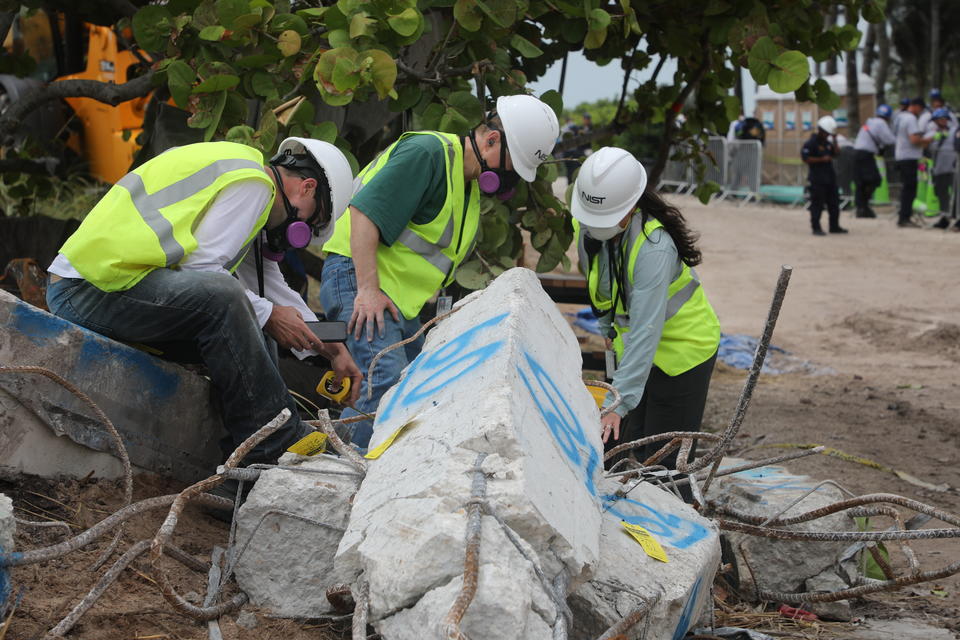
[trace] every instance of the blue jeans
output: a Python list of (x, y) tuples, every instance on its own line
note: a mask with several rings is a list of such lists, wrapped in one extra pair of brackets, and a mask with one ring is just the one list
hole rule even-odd
[[(410, 337), (418, 331), (421, 326), (418, 318), (408, 320), (400, 313), (400, 322), (396, 322), (388, 311), (385, 315), (386, 326), (383, 337), (375, 333), (372, 341), (368, 341), (366, 334), (362, 335), (360, 340), (355, 340), (352, 333), (347, 337), (347, 347), (364, 376), (359, 399), (356, 404), (357, 409), (365, 413), (375, 412), (382, 397), (399, 379), (401, 372), (420, 352), (423, 342), (422, 337), (400, 348), (390, 351), (379, 360), (371, 378), (366, 378), (369, 366), (375, 355), (385, 348)], [(320, 298), (327, 319), (349, 322), (353, 311), (357, 288), (355, 269), (351, 258), (331, 253), (323, 265)], [(352, 443), (363, 449), (367, 448), (373, 432), (372, 421), (366, 420), (352, 424)], [(344, 410), (341, 417), (345, 418), (360, 415), (357, 411), (348, 408)], [(372, 398), (367, 399), (367, 389), (372, 385)]]
[[(221, 443), (221, 448), (228, 453), (287, 406), (293, 416), (282, 428), (251, 451), (244, 462), (273, 462), (288, 447), (311, 430), (299, 420), (296, 406), (268, 350), (243, 286), (234, 277), (214, 272), (157, 268), (127, 291), (105, 292), (82, 279), (62, 279), (50, 283), (47, 290), (48, 307), (56, 315), (116, 340), (154, 345), (163, 350), (165, 343), (193, 342), (207, 367), (229, 439)], [(205, 428), (201, 425), (186, 425), (187, 428)]]

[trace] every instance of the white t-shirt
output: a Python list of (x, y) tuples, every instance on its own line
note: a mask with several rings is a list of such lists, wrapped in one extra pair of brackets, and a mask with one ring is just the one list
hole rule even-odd
[[(224, 188), (213, 201), (194, 232), (198, 247), (180, 263), (179, 268), (218, 272), (230, 274), (225, 265), (238, 255), (257, 219), (270, 200), (270, 188), (260, 180), (250, 179), (233, 183)], [(252, 245), (235, 272), (244, 287), (261, 327), (267, 322), (275, 304), (295, 307), (306, 321), (316, 321), (317, 317), (300, 296), (286, 284), (277, 262), (263, 260), (264, 297), (257, 296), (258, 283), (254, 251)], [(83, 278), (63, 254), (59, 254), (48, 268), (48, 272), (67, 278)], [(301, 358), (314, 353), (309, 351), (293, 351)]]
[(917, 117), (909, 112), (902, 112), (898, 119), (898, 124), (896, 134), (895, 160), (906, 160), (921, 159), (923, 148), (912, 143), (909, 137), (913, 134), (918, 134), (922, 132), (919, 126)]

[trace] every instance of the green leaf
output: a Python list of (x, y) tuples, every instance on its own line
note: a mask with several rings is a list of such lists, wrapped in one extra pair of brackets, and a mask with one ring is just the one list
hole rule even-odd
[(423, 17), (415, 8), (409, 7), (397, 15), (389, 15), (387, 21), (390, 27), (397, 33), (402, 36), (410, 36), (414, 34), (420, 26)]
[(395, 60), (389, 54), (382, 50), (378, 49), (370, 49), (360, 54), (365, 61), (369, 61), (369, 68), (372, 79), (372, 83), (380, 99), (384, 99), (393, 91), (395, 82), (397, 77), (397, 68)]
[(841, 27), (837, 33), (839, 43), (841, 48), (846, 51), (852, 51), (856, 49), (862, 37), (862, 33), (853, 25), (848, 24)]
[(220, 24), (226, 28), (235, 29), (235, 20), (240, 16), (250, 13), (250, 6), (248, 0), (216, 0), (216, 13)]
[(867, 0), (862, 9), (862, 15), (869, 23), (879, 23), (884, 21), (885, 17), (885, 12), (887, 0)]
[(712, 16), (724, 13), (731, 8), (729, 3), (725, 0), (710, 0), (707, 6), (704, 10), (704, 16)]
[(751, 49), (748, 55), (748, 65), (751, 75), (758, 84), (766, 84), (775, 58), (779, 55), (779, 49), (769, 36), (764, 36), (759, 38)]
[(268, 109), (263, 115), (260, 122), (260, 126), (255, 135), (256, 145), (263, 151), (272, 150), (276, 141), (278, 130), (278, 122), (272, 110)]
[(192, 84), (196, 77), (194, 70), (186, 63), (181, 60), (174, 60), (166, 67), (167, 81), (168, 87), (175, 102), (180, 108), (186, 109), (191, 91)]
[(349, 33), (346, 29), (336, 29), (327, 33), (327, 39), (332, 49), (350, 47), (352, 43), (350, 38)]
[(562, 115), (563, 109), (563, 102), (561, 94), (555, 90), (548, 90), (540, 96), (540, 100), (552, 108), (559, 119)]
[(300, 51), (301, 45), (301, 35), (292, 29), (283, 31), (278, 37), (277, 46), (281, 53), (286, 57), (292, 56)]
[(260, 24), (264, 17), (259, 13), (248, 13), (236, 17), (234, 20), (234, 31), (241, 31), (249, 29)]
[(281, 32), (287, 30), (294, 30), (302, 37), (308, 36), (309, 32), (309, 28), (303, 18), (297, 15), (288, 13), (279, 13), (270, 21), (270, 29), (274, 32)]
[(148, 5), (138, 10), (132, 19), (131, 24), (135, 39), (141, 48), (150, 52), (156, 52), (164, 49), (172, 28), (172, 15), (165, 7), (154, 5)]
[(408, 84), (399, 88), (397, 98), (391, 101), (389, 107), (391, 111), (396, 112), (404, 111), (412, 108), (418, 104), (421, 98), (422, 94), (421, 88), (415, 84)]
[(463, 118), (466, 122), (468, 126), (474, 126), (480, 122), (484, 114), (483, 107), (478, 98), (471, 91), (458, 91), (450, 94), (446, 100), (448, 106), (456, 110)]
[(550, 239), (545, 248), (541, 251), (541, 255), (536, 266), (536, 272), (541, 273), (553, 270), (559, 263), (566, 249), (561, 239), (557, 234), (553, 234)]
[(192, 93), (213, 93), (227, 90), (232, 88), (239, 84), (239, 77), (231, 74), (216, 74), (211, 76), (192, 89)]
[(810, 73), (808, 59), (806, 55), (799, 51), (784, 51), (775, 59), (768, 77), (768, 83), (771, 89), (778, 93), (786, 93), (794, 91), (805, 83)]
[(315, 8), (310, 8), (298, 10), (295, 14), (307, 20), (321, 20), (329, 7), (317, 7)]
[(606, 39), (607, 33), (607, 27), (599, 30), (589, 30), (584, 40), (584, 47), (588, 49), (596, 49), (602, 46)]
[(247, 69), (261, 68), (278, 61), (281, 58), (275, 54), (256, 54), (240, 58), (234, 63), (239, 67)]
[(489, 277), (483, 273), (482, 264), (477, 260), (470, 260), (457, 268), (455, 278), (459, 285), (467, 289), (474, 290), (481, 289), (485, 287), (489, 281)]
[(360, 77), (358, 68), (354, 61), (346, 57), (341, 57), (336, 60), (331, 77), (333, 84), (337, 91), (341, 93), (354, 90), (360, 83)]
[(510, 42), (510, 46), (526, 58), (536, 58), (543, 54), (542, 50), (527, 39), (516, 33), (511, 36)]
[(276, 97), (278, 92), (275, 83), (273, 75), (265, 71), (256, 71), (251, 78), (251, 87), (256, 95), (267, 98), (272, 97)]
[(434, 130), (439, 128), (440, 122), (445, 113), (443, 105), (436, 103), (430, 103), (420, 116), (421, 128), (428, 130)]
[(337, 126), (332, 121), (324, 121), (310, 127), (311, 137), (323, 141), (330, 143), (334, 143), (338, 134)]
[(447, 109), (442, 116), (440, 121), (439, 130), (444, 132), (464, 135), (469, 131), (470, 125), (463, 116), (456, 109)]
[(225, 90), (211, 95), (212, 101), (210, 109), (210, 121), (204, 133), (204, 142), (212, 140), (220, 123), (222, 113), (227, 99), (227, 94)]
[(713, 181), (706, 181), (698, 186), (694, 191), (694, 195), (704, 204), (708, 204), (713, 194), (721, 192), (719, 184)]
[(457, 0), (453, 8), (454, 17), (459, 25), (463, 27), (466, 31), (474, 32), (478, 31), (482, 25), (482, 13), (478, 10), (476, 0)]
[(813, 85), (816, 92), (816, 98), (818, 106), (825, 110), (832, 111), (840, 106), (841, 100), (839, 95), (832, 91), (828, 83), (821, 78)]
[(352, 39), (364, 36), (372, 35), (375, 31), (376, 19), (372, 18), (365, 12), (361, 12), (354, 15), (350, 21), (349, 36)]
[(202, 29), (199, 34), (199, 37), (204, 40), (213, 41), (219, 41), (224, 34), (226, 30), (223, 26), (217, 25), (215, 26), (209, 26)]
[(607, 28), (610, 24), (611, 20), (610, 14), (603, 9), (595, 8), (588, 15), (588, 28), (593, 31)]
[(245, 125), (239, 125), (230, 128), (227, 132), (225, 138), (228, 141), (253, 146), (253, 138), (255, 131), (252, 127)]
[(725, 116), (728, 121), (736, 121), (742, 109), (740, 100), (735, 96), (724, 96), (722, 100), (723, 101)]
[(512, 26), (516, 19), (516, 4), (511, 0), (475, 0), (476, 4), (487, 17), (496, 24), (504, 28)]
[(564, 42), (571, 44), (578, 44), (584, 41), (588, 30), (586, 21), (582, 20), (575, 20), (569, 19), (565, 20), (561, 28), (561, 36)]

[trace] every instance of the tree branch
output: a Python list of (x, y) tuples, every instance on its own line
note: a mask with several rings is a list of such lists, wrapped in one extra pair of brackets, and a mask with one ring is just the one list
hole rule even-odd
[(648, 173), (648, 184), (656, 186), (668, 160), (674, 134), (674, 124), (680, 108), (705, 75), (710, 66), (711, 56), (706, 36), (701, 43), (701, 49), (703, 57), (702, 63), (686, 86), (680, 92), (671, 108), (666, 113), (664, 124), (665, 129), (660, 144), (657, 159), (652, 169)]
[(639, 45), (639, 40), (631, 52), (626, 64), (619, 103), (617, 109), (613, 118), (613, 122), (618, 122), (624, 106), (629, 79), (633, 69), (634, 56)]
[(398, 58), (396, 62), (398, 69), (409, 77), (428, 84), (441, 85), (446, 78), (472, 75), (480, 68), (488, 66), (491, 64), (488, 60), (482, 60), (460, 67), (443, 67), (428, 73), (420, 71), (411, 67), (402, 60)]
[(86, 97), (114, 106), (129, 100), (147, 95), (152, 89), (152, 82), (154, 71), (150, 70), (144, 75), (120, 85), (92, 80), (65, 80), (38, 87), (27, 92), (18, 100), (9, 106), (0, 118), (0, 138), (7, 138), (20, 126), (22, 119), (39, 105), (50, 100), (72, 97)]

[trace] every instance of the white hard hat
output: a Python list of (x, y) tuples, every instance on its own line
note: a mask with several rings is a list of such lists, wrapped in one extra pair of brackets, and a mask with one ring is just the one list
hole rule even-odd
[(500, 96), (495, 107), (500, 118), (514, 170), (524, 181), (531, 182), (535, 179), (537, 168), (550, 154), (559, 135), (559, 125), (556, 115), (551, 107), (537, 98), (527, 95)]
[(330, 214), (332, 219), (336, 218), (347, 209), (352, 192), (353, 175), (349, 162), (343, 153), (333, 144), (323, 141), (307, 138), (292, 137), (284, 139), (278, 150), (278, 155), (288, 151), (295, 155), (309, 154), (324, 172), (330, 192), (330, 200), (332, 207)]
[(833, 135), (836, 131), (837, 127), (837, 123), (835, 119), (831, 116), (827, 115), (822, 117), (818, 121), (818, 127), (824, 130), (829, 134)]
[(581, 224), (601, 228), (615, 227), (634, 208), (644, 191), (647, 183), (647, 174), (641, 163), (630, 153), (624, 149), (613, 147), (604, 147), (595, 152), (584, 161), (575, 182), (571, 205), (571, 213)]

